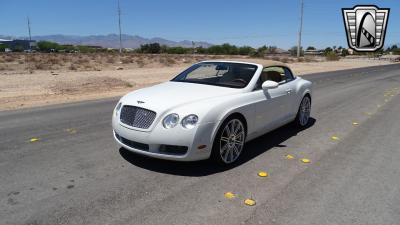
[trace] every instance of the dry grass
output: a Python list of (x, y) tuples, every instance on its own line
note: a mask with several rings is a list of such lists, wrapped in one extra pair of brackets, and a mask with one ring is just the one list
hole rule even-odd
[(247, 56), (201, 55), (193, 55), (189, 54), (185, 55), (161, 54), (147, 54), (125, 53), (121, 55), (117, 53), (89, 53), (85, 54), (79, 53), (33, 53), (29, 54), (23, 53), (0, 53), (0, 68), (1, 74), (13, 73), (14, 74), (22, 74), (46, 71), (53, 71), (64, 72), (71, 71), (75, 72), (86, 71), (106, 71), (125, 70), (168, 67), (186, 67), (194, 63), (205, 60), (220, 59), (244, 60), (249, 59), (257, 61), (266, 59), (278, 61), (285, 63), (298, 63), (296, 62), (306, 63), (338, 60), (338, 57), (334, 56), (325, 57), (321, 56), (306, 56), (299, 59), (291, 56), (279, 55), (270, 55), (263, 58), (251, 58)]
[(4, 71), (9, 69), (8, 68), (7, 65), (0, 64), (0, 71)]
[(326, 60), (329, 61), (338, 61), (340, 58), (338, 55), (332, 52), (329, 52), (326, 56)]
[(55, 94), (79, 94), (85, 92), (92, 92), (107, 91), (111, 89), (125, 88), (129, 88), (135, 86), (130, 83), (126, 81), (120, 79), (109, 77), (90, 77), (88, 78), (73, 82), (64, 82), (60, 81), (53, 85), (48, 88)]
[[(188, 64), (205, 59), (205, 58), (210, 59), (210, 57), (187, 55), (148, 55), (129, 53), (125, 53), (121, 55), (113, 53), (90, 53), (86, 54), (74, 53), (35, 53), (31, 54), (17, 53), (0, 54), (0, 63), (3, 63), (2, 70), (7, 70), (11, 68), (14, 70), (24, 72), (28, 67), (34, 70), (46, 70), (75, 71), (88, 71), (109, 70), (113, 70), (123, 64), (124, 69), (145, 68), (151, 68), (157, 65), (166, 66), (171, 66)], [(30, 64), (28, 66), (24, 64)]]
[(292, 61), (292, 59), (291, 61), (288, 57), (284, 57), (279, 60), (284, 63), (288, 63)]

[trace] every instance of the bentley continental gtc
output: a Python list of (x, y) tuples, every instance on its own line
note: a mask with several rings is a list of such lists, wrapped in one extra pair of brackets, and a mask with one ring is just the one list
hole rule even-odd
[(262, 64), (247, 62), (225, 61), (204, 61), (193, 65), (169, 81), (154, 86), (136, 90), (123, 96), (114, 109), (112, 118), (113, 134), (116, 141), (121, 147), (135, 153), (162, 159), (182, 161), (196, 161), (210, 158), (221, 164), (231, 164), (238, 160), (244, 149), (245, 143), (270, 131), (289, 123), (302, 127), (307, 126), (310, 116), (312, 97), (312, 83), (300, 77), (296, 77), (288, 66), (279, 62), (269, 61)]

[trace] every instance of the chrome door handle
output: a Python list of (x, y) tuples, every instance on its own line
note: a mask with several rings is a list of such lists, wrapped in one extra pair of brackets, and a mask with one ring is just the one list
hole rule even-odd
[(286, 90), (287, 94), (291, 94), (292, 90), (293, 89), (288, 89)]

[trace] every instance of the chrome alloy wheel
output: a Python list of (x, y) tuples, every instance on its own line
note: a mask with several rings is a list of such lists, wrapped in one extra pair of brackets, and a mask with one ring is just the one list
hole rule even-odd
[(301, 103), (299, 113), (299, 122), (301, 126), (303, 126), (307, 125), (310, 117), (311, 106), (311, 102), (309, 97), (304, 97)]
[(234, 163), (240, 155), (244, 145), (245, 135), (245, 131), (243, 123), (238, 119), (233, 119), (227, 123), (222, 132), (220, 139), (220, 155), (223, 162), (227, 164)]

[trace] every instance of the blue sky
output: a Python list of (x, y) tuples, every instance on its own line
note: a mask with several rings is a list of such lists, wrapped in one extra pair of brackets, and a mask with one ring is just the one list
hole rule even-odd
[[(185, 0), (156, 1), (152, 0), (141, 1), (135, 0), (121, 0), (123, 33), (142, 36), (147, 38), (160, 37), (176, 41), (185, 39), (200, 41), (206, 41), (217, 44), (227, 42), (238, 45), (248, 45), (256, 47), (266, 44), (287, 48), (296, 45), (299, 20), (300, 0), (253, 0), (249, 1), (239, 0)], [(27, 36), (26, 16), (30, 16), (32, 27), (32, 35), (64, 34), (71, 35), (85, 35), (117, 33), (117, 0), (7, 0), (1, 0), (0, 7), (0, 35)], [(305, 0), (304, 15), (303, 46), (313, 45), (317, 47), (334, 46), (347, 46), (341, 10), (344, 7), (352, 7), (357, 4), (375, 4), (381, 7), (387, 7), (391, 9), (385, 45), (400, 43), (400, 2), (396, 0), (362, 1), (357, 0)]]

